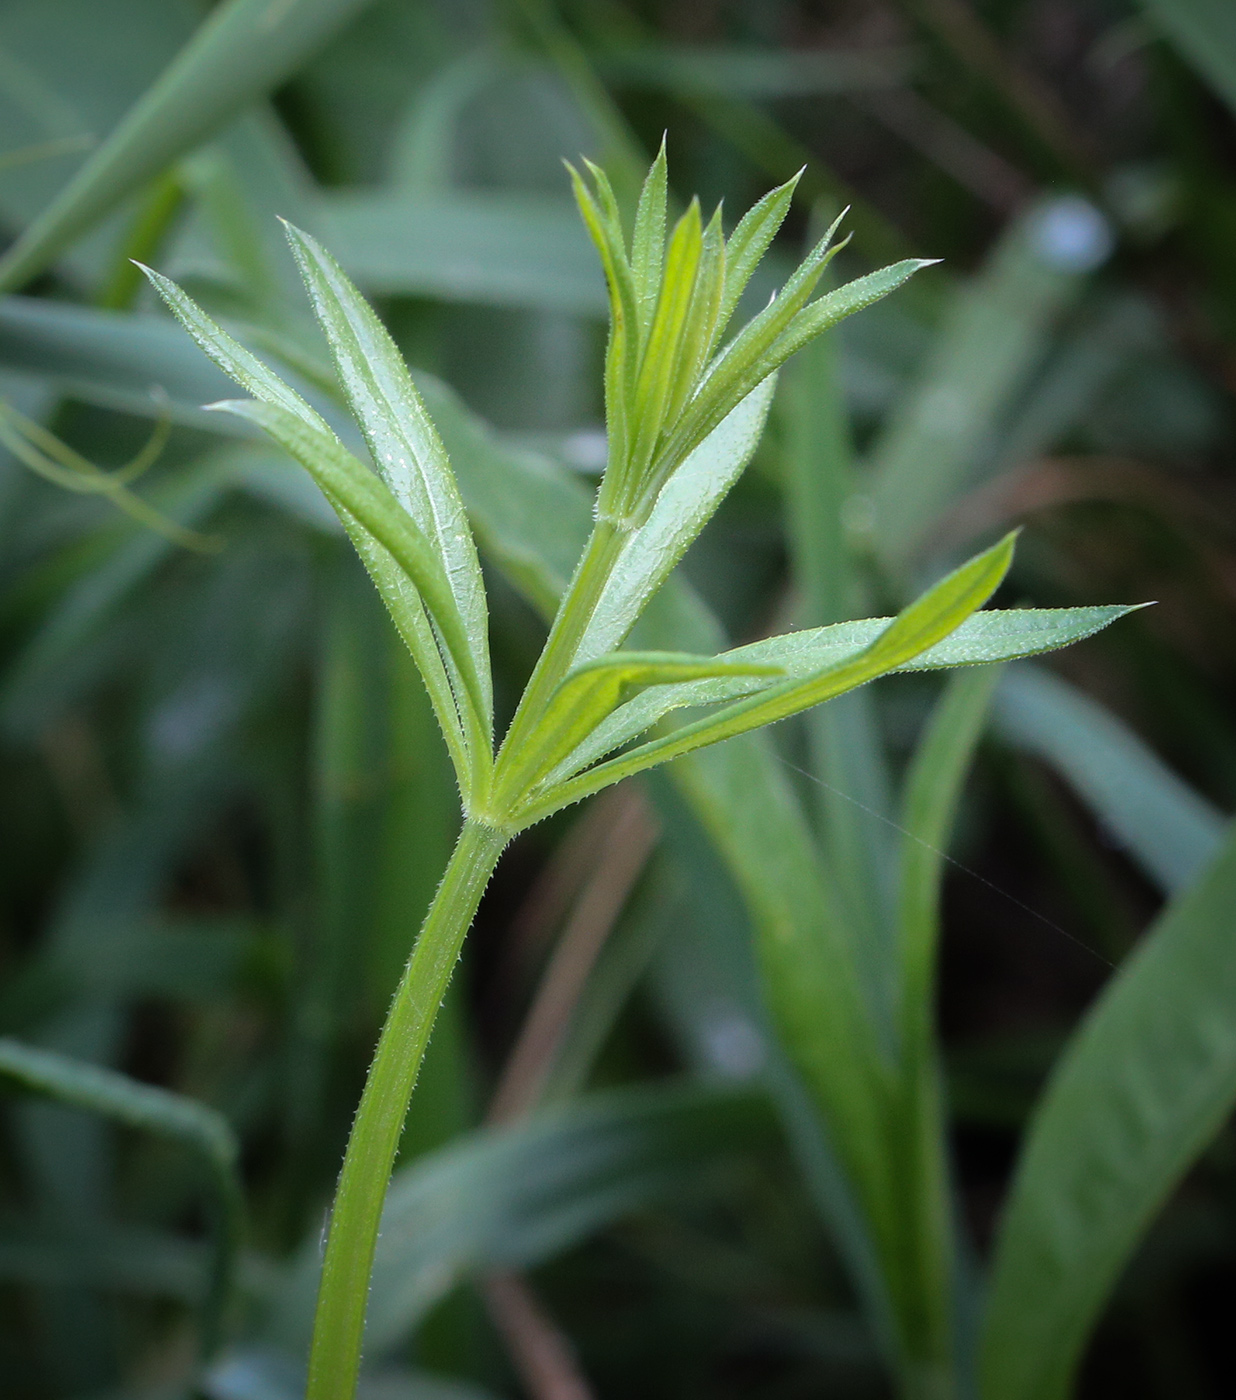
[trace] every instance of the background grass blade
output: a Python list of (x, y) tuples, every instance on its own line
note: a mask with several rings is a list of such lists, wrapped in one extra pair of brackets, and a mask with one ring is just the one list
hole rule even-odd
[(238, 1145), (231, 1128), (219, 1113), (203, 1105), (152, 1085), (143, 1084), (113, 1070), (83, 1062), (3, 1037), (0, 1041), (0, 1076), (36, 1094), (112, 1119), (127, 1126), (176, 1140), (191, 1149), (205, 1163), (212, 1183), (217, 1213), (217, 1246), (210, 1290), (203, 1309), (201, 1349), (205, 1356), (211, 1355), (220, 1341), (223, 1312), (229, 1300), (241, 1231), (242, 1195), (237, 1171)]
[[(463, 1275), (486, 1266), (522, 1267), (552, 1256), (609, 1221), (672, 1189), (693, 1166), (768, 1146), (775, 1138), (774, 1120), (761, 1098), (748, 1092), (690, 1086), (646, 1087), (592, 1098), (540, 1114), (526, 1123), (465, 1138), (395, 1173), (384, 1213), (366, 1332), (368, 1353), (381, 1356), (397, 1346), (428, 1308)], [(268, 1329), (269, 1339), (297, 1355), (306, 1340), (320, 1263), (316, 1248), (304, 1251), (292, 1285)]]
[(274, 8), (269, 0), (228, 0), (214, 11), (165, 72), (0, 263), (0, 287), (11, 291), (47, 267), (63, 248), (139, 186), (227, 122), (240, 107), (270, 91), (335, 29), (365, 4), (367, 0), (291, 0)]
[(1045, 349), (1053, 321), (1079, 292), (1083, 278), (1106, 254), (1111, 240), (1099, 213), (1080, 200), (1045, 201), (1019, 217), (1006, 233), (981, 274), (955, 301), (913, 393), (906, 396), (872, 448), (867, 459), (875, 541), (881, 560), (895, 573), (906, 569), (924, 544), (938, 516), (965, 485), (977, 458)]
[(1236, 111), (1236, 19), (1223, 0), (1140, 0), (1141, 6), (1187, 60), (1195, 67), (1230, 108)]
[(1052, 1400), (1067, 1394), (1087, 1336), (1138, 1239), (1164, 1200), (1229, 1112), (1236, 1095), (1236, 961), (1231, 955), (1236, 904), (1236, 840), (1229, 832), (1218, 855), (1191, 889), (1171, 905), (1108, 986), (1059, 1063), (1033, 1121), (999, 1235), (982, 1341), (981, 1381), (983, 1400)]
[(1224, 819), (1221, 813), (1174, 774), (1128, 728), (1098, 704), (1047, 671), (1014, 666), (1003, 679), (996, 699), (996, 719), (1000, 735), (1046, 760), (1061, 773), (1152, 880), (1169, 895), (1184, 891), (1213, 857), (1223, 839)]

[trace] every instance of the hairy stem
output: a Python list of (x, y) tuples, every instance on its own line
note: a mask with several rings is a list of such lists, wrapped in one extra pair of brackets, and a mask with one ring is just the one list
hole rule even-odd
[(436, 1015), (485, 886), (510, 835), (504, 831), (470, 820), (464, 827), (408, 963), (384, 1026), (352, 1129), (335, 1198), (317, 1304), (306, 1400), (352, 1400), (359, 1368), (369, 1283), (384, 1200), (409, 1100)]
[(556, 687), (571, 668), (577, 649), (627, 537), (611, 522), (601, 519), (595, 525), (573, 577), (564, 595), (548, 637), (502, 745), (502, 753), (517, 751), (541, 716)]

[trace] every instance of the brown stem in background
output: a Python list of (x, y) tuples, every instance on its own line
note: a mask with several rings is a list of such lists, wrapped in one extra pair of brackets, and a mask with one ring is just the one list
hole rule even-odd
[[(518, 935), (523, 950), (540, 944), (563, 915), (574, 894), (574, 904), (502, 1072), (487, 1115), (490, 1124), (510, 1123), (530, 1112), (538, 1102), (572, 1016), (594, 965), (655, 845), (659, 830), (641, 790), (627, 783), (599, 801), (569, 835), (521, 913)], [(486, 1275), (480, 1286), (490, 1315), (505, 1343), (512, 1362), (532, 1400), (594, 1400), (570, 1344), (521, 1274), (496, 1270)]]
[(592, 1391), (582, 1376), (570, 1342), (547, 1314), (523, 1278), (515, 1273), (494, 1271), (486, 1276), (481, 1286), (488, 1310), (508, 1349), (511, 1358), (529, 1394), (536, 1400), (593, 1400)]
[(493, 1123), (511, 1122), (535, 1107), (589, 975), (657, 840), (657, 827), (642, 792), (636, 787), (619, 788), (604, 813), (608, 826), (604, 848), (592, 874), (580, 892), (569, 919), (557, 943), (496, 1088), (487, 1117)]

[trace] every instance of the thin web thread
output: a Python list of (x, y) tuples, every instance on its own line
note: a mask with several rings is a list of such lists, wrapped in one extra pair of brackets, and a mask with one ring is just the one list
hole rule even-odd
[(937, 856), (962, 873), (990, 890), (1091, 955), (1111, 970), (1117, 966), (1087, 942), (1063, 927), (1001, 886), (964, 864), (884, 814), (870, 807), (857, 798), (814, 774), (801, 768), (782, 757), (780, 762), (801, 776), (833, 793)]

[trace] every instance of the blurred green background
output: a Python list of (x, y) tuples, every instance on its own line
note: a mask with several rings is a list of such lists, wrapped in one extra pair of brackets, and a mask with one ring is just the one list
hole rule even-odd
[[(1226, 0), (507, 0), (273, 3), (227, 66), (157, 97), (127, 149), (113, 135), (200, 24), (207, 6), (161, 0), (6, 0), (0, 8), (0, 232), (13, 241), (0, 330), (0, 1033), (109, 1066), (215, 1107), (239, 1135), (245, 1195), (244, 1253), (209, 1391), (219, 1400), (291, 1396), (318, 1236), (377, 1027), (459, 822), (454, 784), (422, 687), (324, 501), (275, 453), (197, 410), (229, 389), (140, 286), (130, 256), (153, 263), (312, 383), (322, 355), (274, 215), (314, 230), (376, 302), (412, 365), (442, 378), (472, 413), (450, 450), (520, 467), (547, 492), (585, 499), (603, 463), (604, 286), (560, 163), (588, 153), (628, 192), (666, 132), (673, 192), (738, 214), (773, 184), (807, 167), (761, 299), (818, 225), (849, 205), (845, 277), (903, 255), (944, 260), (787, 369), (758, 457), (683, 566), (735, 644), (806, 619), (823, 596), (837, 618), (881, 611), (1014, 523), (1026, 526), (1005, 605), (1156, 601), (1158, 605), (1046, 665), (1009, 670), (965, 796), (946, 885), (940, 1005), (963, 1215), (980, 1253), (987, 1247), (1025, 1117), (1064, 1037), (1158, 909), (1203, 867), (1236, 803), (1236, 12)], [(667, 780), (611, 794), (521, 837), (489, 890), (433, 1042), (401, 1149), (400, 1229), (374, 1291), (386, 1400), (536, 1394), (535, 1343), (599, 1397), (883, 1396), (887, 1381), (805, 1174), (768, 1113), (762, 1087), (783, 1071), (758, 1009), (743, 901), (705, 834)], [(192, 1150), (78, 1111), (6, 1093), (0, 1130), (0, 1394), (22, 1399), (183, 1395), (210, 1267), (210, 1180)], [(1226, 1128), (1152, 1228), (1093, 1339), (1079, 1394), (1204, 1400), (1236, 1386), (1236, 1139)], [(938, 683), (906, 677), (882, 683), (851, 736), (813, 759), (810, 723), (783, 724), (774, 737), (788, 784), (819, 823), (864, 828), (868, 851), (885, 839), (884, 764), (903, 765)], [(520, 519), (536, 495), (501, 501), (478, 531), (489, 585), (499, 710), (508, 715), (543, 636), (544, 563), (520, 555)], [(852, 457), (833, 519), (844, 587), (794, 572), (795, 462), (820, 449)], [(160, 425), (171, 430), (153, 465), (122, 488), (90, 473), (130, 462)], [(57, 198), (111, 150), (116, 159), (62, 218)], [(30, 471), (31, 444), (58, 458), (75, 491)]]

